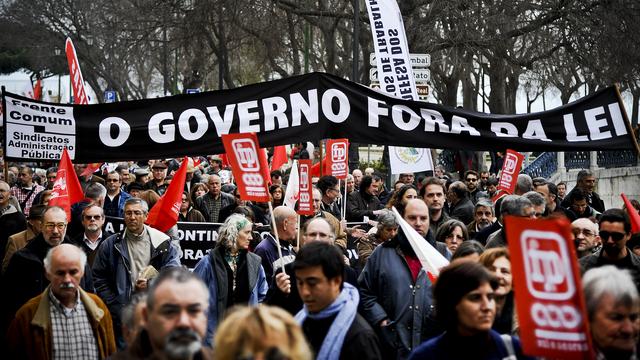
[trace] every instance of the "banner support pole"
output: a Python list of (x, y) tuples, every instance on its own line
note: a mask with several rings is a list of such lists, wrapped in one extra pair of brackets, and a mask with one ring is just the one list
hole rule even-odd
[(342, 220), (345, 220), (346, 218), (346, 207), (347, 195), (346, 182), (346, 178), (342, 183), (342, 184), (344, 188), (343, 200), (342, 207)]
[(637, 157), (640, 157), (640, 146), (636, 137), (634, 130), (630, 121), (627, 115), (626, 109), (622, 100), (618, 83), (616, 83), (615, 88), (618, 99), (620, 106), (622, 115), (625, 122), (625, 125), (630, 134), (631, 140)]
[(286, 276), (286, 272), (285, 270), (283, 257), (278, 235), (277, 226), (273, 212), (273, 206), (271, 202), (269, 200), (268, 204), (271, 218), (272, 226), (273, 231), (276, 239), (276, 245), (278, 252), (278, 254), (280, 261), (282, 271)]
[(296, 248), (298, 252), (300, 248), (300, 226), (301, 218), (300, 214), (297, 214), (297, 230), (298, 228), (296, 239), (297, 239)]
[(319, 142), (319, 146), (320, 160), (319, 158), (320, 164), (320, 176), (318, 177), (322, 177), (323, 175), (323, 150), (322, 141), (323, 141), (322, 138)]

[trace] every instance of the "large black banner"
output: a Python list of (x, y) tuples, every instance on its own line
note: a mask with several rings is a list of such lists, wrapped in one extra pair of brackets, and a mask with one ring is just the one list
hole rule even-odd
[(611, 150), (634, 149), (631, 127), (624, 114), (623, 106), (615, 87), (607, 88), (570, 104), (549, 111), (523, 115), (495, 115), (466, 111), (424, 102), (404, 100), (388, 96), (358, 84), (325, 73), (313, 73), (280, 80), (250, 85), (235, 89), (153, 99), (94, 105), (61, 105), (35, 101), (9, 93), (3, 93), (6, 157), (13, 159), (51, 160), (59, 158), (62, 147), (67, 147), (73, 160), (82, 163), (186, 156), (224, 153), (220, 136), (227, 133), (256, 132), (263, 147), (329, 138), (349, 138), (351, 142), (413, 147), (446, 148), (473, 150), (502, 150), (509, 148), (520, 151)]

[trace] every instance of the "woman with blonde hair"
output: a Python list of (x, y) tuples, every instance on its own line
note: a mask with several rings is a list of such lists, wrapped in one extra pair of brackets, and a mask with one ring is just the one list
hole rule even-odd
[(255, 307), (235, 307), (221, 324), (216, 334), (214, 344), (215, 353), (214, 358), (218, 360), (259, 359), (312, 360), (312, 354), (300, 327), (289, 313), (280, 308), (263, 305)]
[(252, 238), (252, 223), (245, 216), (238, 214), (232, 214), (219, 229), (219, 236), (214, 248), (196, 264), (193, 272), (204, 281), (208, 288), (210, 294), (207, 330), (205, 344), (210, 344), (218, 322), (222, 320), (228, 308), (241, 304), (255, 305), (263, 301), (266, 296), (268, 286), (264, 270), (261, 264), (261, 259), (258, 255), (248, 252), (249, 244)]

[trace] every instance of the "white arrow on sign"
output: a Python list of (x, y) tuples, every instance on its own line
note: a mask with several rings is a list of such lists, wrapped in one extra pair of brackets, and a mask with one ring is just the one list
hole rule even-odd
[[(413, 72), (416, 84), (428, 84), (430, 81), (430, 70), (428, 69), (413, 69)], [(378, 71), (376, 67), (370, 69), (370, 81), (378, 81)]]
[[(409, 54), (410, 56), (410, 60), (413, 68), (420, 68), (429, 67), (431, 63), (430, 56), (430, 54)], [(370, 53), (370, 65), (372, 66), (376, 66), (376, 58), (375, 53)]]

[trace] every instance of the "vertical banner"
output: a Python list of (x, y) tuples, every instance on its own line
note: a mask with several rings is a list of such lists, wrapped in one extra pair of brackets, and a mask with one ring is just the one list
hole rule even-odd
[(499, 183), (497, 189), (498, 191), (503, 190), (509, 194), (513, 194), (517, 183), (517, 178), (522, 166), (524, 155), (520, 153), (510, 149), (508, 149), (505, 155), (503, 166), (501, 172)]
[(251, 201), (266, 202), (270, 202), (267, 179), (265, 177), (265, 170), (268, 174), (268, 167), (266, 158), (264, 152), (260, 149), (257, 138), (256, 133), (241, 133), (237, 134), (230, 134), (222, 136), (223, 145), (242, 199)]
[[(402, 15), (395, 0), (366, 0), (366, 4), (372, 32), (378, 75), (381, 90), (392, 95), (408, 100), (418, 100), (419, 98), (416, 86)], [(411, 168), (410, 172), (433, 170), (433, 163), (431, 157), (430, 150), (425, 148), (399, 148), (389, 145), (389, 151), (391, 170), (393, 174), (408, 172), (407, 167)], [(405, 163), (405, 168), (399, 168)]]
[(326, 144), (326, 154), (327, 163), (324, 171), (326, 175), (332, 175), (339, 179), (346, 179), (349, 172), (348, 161), (348, 151), (349, 143), (348, 139), (329, 139)]
[(299, 177), (299, 201), (297, 213), (300, 215), (313, 215), (314, 213), (311, 170), (312, 164), (311, 160), (299, 160), (299, 171), (298, 169)]
[(547, 358), (576, 359), (593, 359), (585, 302), (580, 281), (580, 274), (571, 239), (570, 225), (567, 219), (537, 220), (515, 217), (506, 217), (505, 222), (506, 235), (511, 258), (516, 307), (521, 330), (527, 330), (520, 333), (524, 353), (531, 356), (543, 356)]
[(65, 50), (68, 62), (69, 68), (73, 91), (74, 101), (75, 104), (88, 104), (88, 100), (84, 86), (84, 80), (81, 72), (80, 67), (75, 48), (70, 38), (66, 38)]

